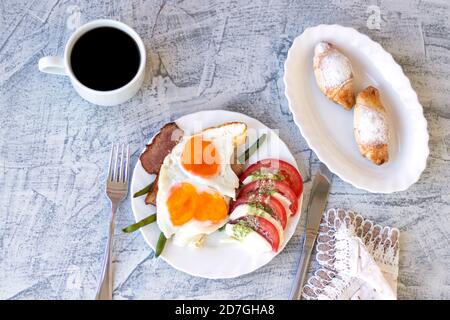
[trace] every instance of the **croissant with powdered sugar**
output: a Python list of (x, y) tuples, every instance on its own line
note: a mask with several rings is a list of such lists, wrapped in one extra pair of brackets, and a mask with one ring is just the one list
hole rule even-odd
[(355, 105), (354, 85), (354, 78), (351, 64), (348, 58), (339, 51), (336, 47), (329, 43), (325, 42), (320, 42), (315, 46), (314, 53), (313, 66), (317, 84), (322, 92), (331, 100), (336, 103), (349, 110)]

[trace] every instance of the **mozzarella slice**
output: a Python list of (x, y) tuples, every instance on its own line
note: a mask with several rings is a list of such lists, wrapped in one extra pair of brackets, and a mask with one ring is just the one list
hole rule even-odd
[[(250, 175), (246, 177), (242, 183), (245, 185), (257, 180), (261, 180), (262, 177), (261, 176), (257, 176), (253, 174), (250, 174)], [(271, 172), (264, 172), (263, 175), (264, 175), (263, 178), (265, 179), (269, 179), (278, 180), (275, 178), (277, 178), (276, 174), (275, 174)]]
[[(236, 239), (235, 241), (239, 241), (244, 248), (253, 252), (262, 253), (267, 252), (271, 252), (272, 248), (269, 242), (262, 237), (261, 235), (249, 228), (245, 227), (235, 224), (227, 224), (225, 228), (225, 233), (232, 239)], [(247, 232), (241, 240), (237, 240), (236, 238), (236, 234), (242, 234), (242, 230), (236, 230), (236, 228), (248, 228)]]
[(236, 207), (233, 211), (230, 216), (230, 220), (235, 220), (247, 216), (258, 216), (263, 218), (267, 220), (274, 225), (278, 232), (279, 236), (279, 241), (280, 245), (284, 242), (284, 237), (283, 229), (279, 221), (275, 219), (268, 213), (262, 209), (248, 204), (243, 204)]
[(280, 201), (284, 208), (286, 212), (286, 214), (288, 218), (293, 215), (292, 211), (290, 210), (291, 202), (285, 197), (279, 193), (276, 192), (271, 195), (276, 198), (276, 199)]

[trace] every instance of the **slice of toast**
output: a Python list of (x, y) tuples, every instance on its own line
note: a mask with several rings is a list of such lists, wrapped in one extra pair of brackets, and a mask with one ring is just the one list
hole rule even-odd
[(233, 137), (233, 143), (235, 147), (237, 147), (245, 142), (247, 137), (247, 125), (242, 122), (229, 122), (216, 126), (207, 128), (197, 134), (201, 134), (206, 140), (210, 136), (215, 136), (217, 131), (222, 131), (225, 129), (227, 133), (230, 133)]
[(154, 181), (154, 183), (151, 189), (147, 194), (145, 199), (145, 203), (148, 205), (152, 205), (156, 206), (156, 198), (158, 190), (158, 184), (159, 172)]

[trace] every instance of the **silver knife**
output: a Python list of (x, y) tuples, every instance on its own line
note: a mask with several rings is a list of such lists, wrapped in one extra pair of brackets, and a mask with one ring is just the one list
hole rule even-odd
[(332, 175), (328, 168), (325, 165), (321, 164), (320, 168), (315, 177), (311, 191), (311, 193), (307, 210), (306, 224), (299, 264), (290, 295), (290, 300), (300, 300), (303, 285), (309, 263), (310, 258), (317, 235), (322, 216), (326, 205), (330, 187)]

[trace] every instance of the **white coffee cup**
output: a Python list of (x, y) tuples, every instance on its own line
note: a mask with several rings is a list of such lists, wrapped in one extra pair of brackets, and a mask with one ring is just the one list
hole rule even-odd
[[(92, 103), (104, 106), (110, 106), (122, 103), (134, 96), (141, 86), (144, 80), (146, 59), (146, 52), (144, 44), (139, 35), (129, 26), (119, 21), (104, 19), (99, 19), (87, 23), (79, 27), (70, 37), (65, 47), (64, 57), (60, 57), (50, 56), (44, 57), (39, 60), (39, 70), (46, 73), (69, 76), (73, 86), (80, 96)], [(136, 43), (140, 53), (140, 62), (138, 70), (133, 79), (125, 85), (116, 89), (108, 91), (101, 91), (92, 89), (82, 84), (75, 76), (71, 67), (70, 58), (74, 45), (82, 35), (91, 30), (100, 27), (112, 27), (121, 30), (131, 37)]]

